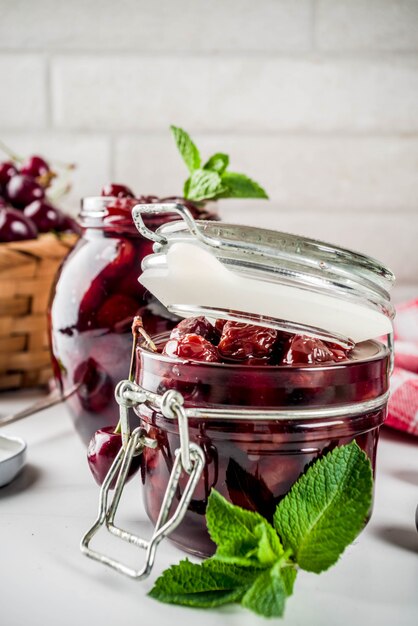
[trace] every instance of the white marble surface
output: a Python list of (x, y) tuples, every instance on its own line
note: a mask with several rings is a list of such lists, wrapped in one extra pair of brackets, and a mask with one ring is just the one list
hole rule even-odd
[[(131, 626), (172, 623), (179, 620), (185, 626), (198, 623), (204, 626), (226, 624), (243, 626), (268, 623), (236, 606), (220, 610), (200, 611), (160, 604), (146, 596), (158, 572), (182, 558), (182, 553), (167, 542), (160, 545), (155, 571), (144, 583), (133, 582), (85, 558), (78, 549), (79, 540), (96, 515), (98, 491), (86, 465), (84, 448), (74, 432), (65, 407), (55, 407), (2, 429), (2, 433), (24, 437), (28, 444), (28, 461), (25, 469), (14, 483), (0, 490), (0, 623), (4, 626), (39, 626), (110, 625)], [(418, 621), (418, 534), (415, 529), (414, 514), (418, 499), (418, 440), (385, 431), (379, 447), (375, 510), (370, 524), (335, 567), (321, 576), (300, 572), (296, 583), (294, 596), (288, 601), (283, 624), (316, 626), (389, 625), (415, 626)], [(151, 529), (141, 505), (139, 480), (133, 480), (127, 489), (119, 521), (149, 534)], [(33, 400), (36, 394), (10, 394), (0, 396), (0, 414), (5, 414)], [(130, 547), (129, 557), (137, 564), (142, 555)]]

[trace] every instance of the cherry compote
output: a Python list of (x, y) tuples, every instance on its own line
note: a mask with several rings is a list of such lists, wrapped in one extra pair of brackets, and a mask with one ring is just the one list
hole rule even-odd
[[(193, 318), (182, 322), (171, 332), (153, 338), (159, 352), (152, 352), (141, 346), (137, 348), (136, 381), (147, 390), (160, 394), (172, 388), (181, 393), (187, 410), (190, 440), (201, 446), (205, 455), (205, 466), (183, 521), (169, 537), (185, 551), (202, 556), (212, 555), (215, 547), (206, 530), (205, 512), (210, 490), (215, 487), (231, 502), (247, 509), (257, 511), (271, 520), (277, 504), (312, 462), (335, 447), (355, 440), (368, 456), (374, 470), (379, 429), (385, 418), (389, 373), (389, 356), (387, 347), (377, 341), (362, 342), (349, 351), (319, 340), (241, 323), (214, 323), (219, 335), (210, 341), (196, 332), (206, 326), (201, 318)], [(135, 410), (147, 435), (158, 443), (155, 449), (145, 448), (142, 457), (142, 476), (145, 506), (150, 519), (156, 523), (180, 440), (177, 422), (141, 404)], [(172, 513), (179, 502), (188, 478), (185, 472), (175, 496)], [(182, 342), (200, 348), (181, 351)], [(194, 334), (182, 333), (181, 329), (194, 329)], [(199, 417), (193, 417), (193, 409), (199, 409)]]
[(217, 320), (213, 326), (204, 316), (185, 318), (172, 329), (169, 339), (163, 348), (163, 354), (180, 359), (212, 362), (235, 363), (250, 365), (297, 365), (327, 363), (350, 359), (352, 349), (346, 349), (334, 343), (303, 335), (292, 335), (288, 333), (248, 323), (232, 321)]

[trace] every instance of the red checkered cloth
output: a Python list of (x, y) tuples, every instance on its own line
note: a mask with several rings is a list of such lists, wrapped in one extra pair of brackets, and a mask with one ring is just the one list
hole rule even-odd
[(397, 306), (397, 314), (395, 320), (395, 366), (391, 381), (391, 390), (386, 425), (409, 433), (418, 436), (418, 299)]

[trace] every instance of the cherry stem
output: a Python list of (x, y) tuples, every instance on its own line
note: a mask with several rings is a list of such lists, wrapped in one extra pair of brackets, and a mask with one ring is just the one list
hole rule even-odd
[[(142, 324), (142, 320), (140, 316), (135, 316), (133, 320), (132, 329), (133, 340), (129, 371), (128, 380), (133, 383), (135, 375), (135, 369), (136, 349), (138, 344), (139, 336), (142, 336), (146, 343), (145, 347), (153, 352), (157, 352), (157, 348), (151, 338), (145, 330)], [(121, 423), (119, 419), (113, 434), (121, 434)]]
[(20, 163), (21, 163), (25, 160), (21, 157), (20, 157), (13, 152), (1, 139), (0, 141), (0, 149), (8, 155), (11, 159), (13, 161)]

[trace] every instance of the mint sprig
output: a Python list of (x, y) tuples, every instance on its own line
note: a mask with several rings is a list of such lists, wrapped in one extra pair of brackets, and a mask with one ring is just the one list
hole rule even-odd
[(209, 158), (203, 166), (200, 154), (195, 144), (185, 130), (175, 126), (170, 126), (178, 149), (190, 173), (190, 177), (185, 181), (183, 192), (185, 198), (199, 202), (206, 200), (222, 198), (268, 198), (267, 194), (261, 186), (246, 175), (228, 171), (229, 161), (229, 155), (222, 153), (216, 153)]
[(258, 614), (267, 617), (279, 617), (283, 615), (286, 599), (292, 594), (298, 568), (319, 574), (336, 562), (345, 549), (355, 538), (362, 528), (371, 505), (373, 484), (371, 464), (367, 456), (354, 441), (347, 445), (336, 448), (314, 463), (298, 480), (276, 508), (273, 527), (263, 516), (231, 504), (220, 494), (213, 489), (210, 495), (206, 513), (208, 532), (217, 545), (216, 555), (200, 564), (190, 563), (187, 559), (169, 568), (159, 577), (150, 593), (152, 597), (163, 602), (205, 608), (231, 603), (238, 603)]

